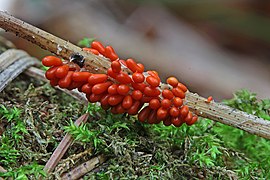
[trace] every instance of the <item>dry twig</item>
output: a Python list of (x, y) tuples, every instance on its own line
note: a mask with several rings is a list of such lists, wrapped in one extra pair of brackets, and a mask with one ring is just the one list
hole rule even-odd
[(21, 50), (10, 49), (10, 50), (5, 51), (4, 53), (0, 55), (0, 92), (5, 88), (7, 84), (8, 84), (19, 75), (23, 71), (31, 66), (39, 64), (39, 63), (35, 58), (31, 57)]
[(67, 173), (62, 176), (62, 180), (64, 180), (77, 179), (81, 177), (95, 168), (99, 165), (105, 162), (106, 158), (104, 156), (100, 155), (96, 157), (95, 157), (88, 161), (78, 166), (72, 170), (68, 173)]
[(5, 169), (1, 166), (0, 167), (0, 172), (3, 172), (4, 173), (8, 171)]
[[(54, 36), (46, 32), (24, 22), (4, 12), (0, 12), (0, 27), (17, 35), (29, 41), (66, 59), (68, 59), (71, 55), (75, 53), (79, 53), (84, 56), (86, 60), (90, 62), (88, 69), (94, 73), (106, 73), (107, 68), (110, 67), (110, 63), (104, 58), (88, 53), (82, 51), (82, 49), (68, 42)], [(213, 102), (209, 103), (205, 103), (205, 98), (201, 97), (196, 94), (187, 91), (186, 99), (186, 103), (190, 108), (193, 112), (202, 117), (206, 117), (219, 122), (225, 124), (241, 129), (248, 132), (265, 138), (270, 139), (270, 121), (266, 121), (253, 115), (250, 115), (241, 111), (233, 109), (227, 106), (217, 103)]]
[(71, 166), (72, 165), (76, 163), (76, 161), (77, 161), (84, 157), (88, 155), (88, 156), (92, 155), (93, 148), (92, 147), (84, 151), (77, 154), (70, 155), (69, 157), (60, 161), (58, 165), (55, 169), (54, 174), (63, 174), (63, 172), (66, 172)]
[[(2, 167), (1, 165), (0, 168), (0, 173), (6, 173), (8, 171)], [(0, 179), (0, 180), (4, 180), (1, 176)]]

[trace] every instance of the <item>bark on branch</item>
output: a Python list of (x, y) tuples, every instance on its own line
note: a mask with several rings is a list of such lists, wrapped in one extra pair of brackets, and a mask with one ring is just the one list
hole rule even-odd
[[(110, 63), (106, 59), (89, 53), (83, 52), (81, 48), (76, 46), (69, 42), (61, 39), (55, 36), (33, 26), (22, 21), (4, 12), (0, 11), (0, 27), (17, 35), (39, 46), (44, 49), (48, 50), (57, 55), (63, 57), (61, 58), (68, 59), (73, 53), (78, 53), (84, 56), (86, 60), (90, 62), (89, 66), (89, 70), (94, 73), (106, 73), (106, 70), (110, 67)], [(205, 103), (205, 98), (201, 97), (195, 93), (187, 92), (186, 95), (186, 103), (195, 114), (202, 117), (206, 117), (218, 122), (232, 126), (268, 139), (270, 139), (270, 121), (266, 121), (253, 115), (250, 115), (246, 113), (215, 102)]]

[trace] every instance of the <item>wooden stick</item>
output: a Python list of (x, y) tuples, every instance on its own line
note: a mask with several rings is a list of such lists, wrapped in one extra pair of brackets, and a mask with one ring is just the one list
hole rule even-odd
[(1, 165), (0, 168), (0, 172), (5, 173), (7, 172), (6, 168), (5, 170)]
[[(52, 172), (55, 167), (61, 159), (67, 150), (68, 148), (71, 144), (73, 140), (72, 136), (70, 134), (66, 134), (58, 146), (53, 153), (49, 160), (46, 164), (44, 168), (44, 172), (45, 171), (48, 173)], [(78, 126), (81, 124), (86, 122), (89, 116), (88, 112), (87, 114), (82, 115), (81, 117), (76, 120), (75, 125)]]
[[(41, 47), (54, 53), (66, 59), (68, 59), (72, 54), (79, 53), (84, 56), (86, 60), (90, 62), (88, 69), (93, 73), (106, 73), (106, 70), (110, 67), (110, 63), (104, 58), (88, 53), (82, 51), (82, 49), (70, 43), (52, 35), (35, 27), (24, 22), (8, 14), (0, 11), (0, 26), (7, 31), (10, 31), (23, 38), (34, 43)], [(213, 102), (209, 103), (205, 103), (206, 99), (197, 95), (196, 93), (187, 92), (185, 102), (190, 108), (194, 113), (200, 116), (209, 118), (215, 121), (235, 127), (256, 135), (269, 139), (270, 139), (270, 121), (266, 121), (262, 119), (252, 115), (236, 110), (224, 105), (217, 103)]]
[[(7, 51), (0, 55), (0, 63), (5, 69), (3, 67), (2, 71), (0, 67), (0, 92), (14, 79), (21, 73), (26, 69), (30, 67), (31, 66), (39, 64), (39, 60), (38, 62), (35, 58), (28, 56), (25, 55), (27, 54), (23, 51), (19, 50), (7, 50)], [(6, 63), (10, 66), (6, 67), (6, 64), (3, 63), (7, 61), (9, 61), (12, 63)], [(6, 58), (6, 57), (10, 57), (11, 58)]]
[(219, 103), (214, 102), (206, 103), (206, 99), (194, 93), (187, 92), (186, 97), (186, 105), (188, 105), (191, 110), (196, 114), (202, 117), (208, 118), (219, 122), (223, 124), (224, 124), (238, 128), (248, 132), (265, 138), (270, 139), (270, 122), (256, 116), (248, 114), (247, 113), (230, 107)]
[(44, 49), (49, 51), (65, 59), (69, 59), (72, 54), (78, 53), (85, 57), (85, 60), (90, 62), (92, 64), (89, 68), (92, 72), (101, 73), (105, 73), (110, 66), (110, 64), (108, 64), (106, 59), (100, 57), (84, 51), (79, 47), (67, 41), (61, 39), (53, 35), (31, 25), (6, 13), (7, 12), (0, 11), (0, 27), (15, 34), (15, 35), (25, 39), (39, 46)]
[(63, 180), (77, 179), (81, 177), (95, 168), (99, 165), (103, 163), (107, 159), (102, 155), (98, 155), (100, 156), (95, 157), (84, 163), (78, 166), (72, 170), (68, 173), (64, 174), (61, 178)]
[(0, 55), (0, 72), (2, 72), (3, 71), (13, 63), (25, 57), (30, 57), (25, 51), (16, 49), (9, 49), (7, 50)]
[(59, 175), (58, 174), (62, 175), (63, 173), (64, 172), (65, 172), (70, 168), (72, 164), (76, 164), (74, 163), (87, 155), (90, 156), (92, 156), (93, 149), (92, 147), (88, 149), (87, 149), (84, 151), (77, 154), (70, 155), (70, 156), (65, 159), (62, 159), (56, 167), (54, 171), (54, 175), (55, 174)]

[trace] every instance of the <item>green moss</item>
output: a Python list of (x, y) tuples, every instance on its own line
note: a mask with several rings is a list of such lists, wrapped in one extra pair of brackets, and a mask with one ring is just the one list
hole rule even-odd
[[(135, 117), (131, 117), (124, 115), (114, 115), (101, 109), (99, 106), (91, 104), (85, 107), (69, 96), (54, 89), (47, 84), (31, 79), (25, 81), (26, 77), (20, 76), (0, 94), (0, 124), (2, 129), (0, 138), (0, 165), (10, 172), (0, 174), (5, 177), (37, 179), (38, 174), (44, 175), (42, 168), (48, 160), (54, 150), (67, 132), (73, 135), (75, 141), (66, 153), (63, 159), (56, 168), (57, 172), (47, 178), (54, 179), (63, 173), (98, 154), (105, 154), (109, 159), (95, 170), (85, 175), (83, 179), (197, 179), (201, 178), (210, 179), (227, 179), (239, 177), (239, 179), (270, 178), (268, 168), (270, 164), (268, 153), (270, 149), (270, 141), (237, 129), (206, 119), (201, 119), (193, 126), (184, 125), (179, 128), (171, 126), (167, 127), (161, 124), (157, 125), (149, 125), (138, 122)], [(267, 119), (269, 115), (269, 100), (257, 101), (255, 94), (245, 91), (236, 92), (234, 99), (225, 102), (235, 108), (243, 110)], [(89, 120), (83, 125), (76, 127), (73, 122), (86, 111), (90, 114)], [(80, 158), (74, 159), (74, 155), (77, 155), (89, 149), (93, 149)]]
[(25, 81), (26, 77), (20, 76), (1, 92), (0, 99), (1, 104), (0, 109), (0, 165), (8, 171), (8, 173), (1, 173), (0, 176), (7, 177), (12, 177), (15, 179), (25, 179), (26, 176), (31, 179), (36, 179), (38, 173), (44, 176), (43, 167), (48, 160), (52, 152), (57, 146), (64, 134), (61, 128), (66, 125), (70, 117), (77, 118), (84, 109), (84, 107), (67, 95), (55, 90), (47, 84), (27, 77), (29, 81)]

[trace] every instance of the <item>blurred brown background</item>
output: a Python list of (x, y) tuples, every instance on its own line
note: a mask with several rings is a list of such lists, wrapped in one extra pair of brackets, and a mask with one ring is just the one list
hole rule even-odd
[[(176, 76), (189, 87), (190, 91), (197, 92), (203, 96), (213, 95), (214, 99), (218, 100), (231, 97), (234, 91), (245, 88), (257, 93), (262, 98), (270, 98), (270, 50), (270, 2), (266, 1), (247, 0), (235, 1), (191, 1), (185, 0), (179, 1), (169, 0), (165, 1), (159, 0), (148, 1), (138, 0), (93, 0), (87, 1), (79, 0), (75, 1), (69, 0), (0, 0), (1, 10), (6, 10), (13, 15), (75, 44), (84, 37), (95, 37), (103, 43), (112, 45), (121, 58), (127, 58), (132, 57), (138, 61), (144, 63), (147, 69), (153, 69), (158, 71), (163, 79), (171, 75)], [(49, 53), (40, 49), (40, 48), (10, 34), (0, 32), (15, 43), (17, 47), (25, 50), (34, 56), (41, 58)]]

